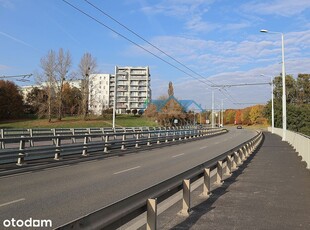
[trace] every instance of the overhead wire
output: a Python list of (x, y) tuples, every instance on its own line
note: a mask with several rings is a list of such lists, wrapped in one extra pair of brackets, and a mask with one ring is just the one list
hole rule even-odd
[(177, 69), (187, 75), (205, 84), (206, 84), (205, 82), (198, 78), (192, 75), (166, 60), (154, 53), (142, 46), (130, 39), (105, 24), (92, 16), (74, 5), (65, 0), (61, 0), (76, 10), (88, 17), (110, 30), (119, 36), (123, 38), (131, 43), (147, 52), (157, 58), (169, 65)]
[[(61, 0), (65, 3), (74, 9), (78, 11), (88, 17), (102, 26), (110, 30), (114, 33), (131, 43), (140, 48), (146, 52), (157, 58), (176, 69), (190, 77), (210, 87), (211, 85), (206, 83), (206, 81), (214, 85), (214, 83), (195, 71), (191, 69), (164, 51), (145, 39), (140, 35), (117, 20), (110, 15), (105, 12), (95, 5), (87, 0), (83, 0), (87, 3), (115, 22), (148, 44), (160, 52), (179, 64), (191, 72), (200, 77), (200, 78), (196, 77), (191, 74), (190, 74), (177, 66), (166, 60), (134, 41), (102, 22), (71, 3), (66, 0)], [(226, 89), (224, 89), (228, 95), (231, 102), (234, 103), (237, 101), (229, 94), (228, 93)], [(222, 90), (218, 89), (221, 93), (225, 96)], [(199, 79), (201, 78), (205, 79), (203, 80)]]
[[(89, 1), (87, 0), (83, 0), (87, 3), (109, 18), (136, 36), (154, 48), (171, 59), (179, 64), (188, 70), (204, 79), (208, 82), (212, 84), (214, 84), (213, 82), (207, 79), (203, 76), (195, 71), (188, 67), (184, 64), (161, 49), (147, 40), (137, 33), (110, 15)], [(209, 86), (211, 86), (210, 84)]]

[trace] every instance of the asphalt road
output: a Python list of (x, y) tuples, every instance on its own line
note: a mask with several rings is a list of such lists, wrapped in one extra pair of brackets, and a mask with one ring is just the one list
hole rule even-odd
[(229, 133), (218, 136), (186, 143), (143, 151), (122, 156), (109, 158), (50, 168), (39, 171), (29, 172), (0, 178), (0, 230), (3, 226), (3, 221), (7, 219), (18, 219), (25, 220), (30, 218), (37, 219), (51, 220), (54, 228), (101, 208), (116, 201), (173, 176), (204, 162), (230, 149), (251, 138), (256, 134), (255, 131), (231, 129)]

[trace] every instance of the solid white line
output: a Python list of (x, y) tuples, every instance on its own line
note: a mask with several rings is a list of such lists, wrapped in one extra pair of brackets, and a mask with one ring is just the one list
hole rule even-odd
[(0, 204), (0, 208), (1, 207), (15, 203), (22, 201), (26, 200), (24, 199), (26, 198), (22, 198), (17, 200), (16, 200), (2, 204)]
[(202, 147), (201, 146), (200, 150), (207, 148), (206, 146)]
[(136, 169), (141, 167), (142, 166), (138, 166), (128, 169), (117, 172), (113, 173), (113, 175), (114, 175), (126, 172)]
[(178, 154), (171, 157), (174, 158), (184, 155), (186, 153), (182, 153), (180, 154)]

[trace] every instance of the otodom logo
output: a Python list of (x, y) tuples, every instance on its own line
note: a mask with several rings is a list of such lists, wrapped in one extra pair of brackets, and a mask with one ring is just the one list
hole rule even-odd
[(11, 219), (7, 219), (3, 221), (3, 226), (6, 228), (26, 228), (24, 227), (31, 228), (38, 228), (38, 227), (42, 228), (46, 227), (47, 228), (51, 228), (52, 226), (52, 221), (50, 220), (44, 220), (34, 219), (30, 218), (25, 220), (17, 219), (17, 220), (13, 218)]

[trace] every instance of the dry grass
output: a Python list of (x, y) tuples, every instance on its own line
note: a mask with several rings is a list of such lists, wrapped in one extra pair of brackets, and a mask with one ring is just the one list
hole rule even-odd
[[(0, 128), (76, 128), (97, 127), (112, 127), (112, 119), (104, 119), (101, 117), (90, 117), (85, 121), (80, 117), (66, 117), (59, 121), (53, 119), (51, 123), (46, 119), (38, 119), (24, 120), (4, 121), (0, 123)], [(141, 126), (157, 126), (157, 124), (143, 117), (136, 116), (130, 115), (121, 115), (116, 117), (116, 126), (126, 127)]]

